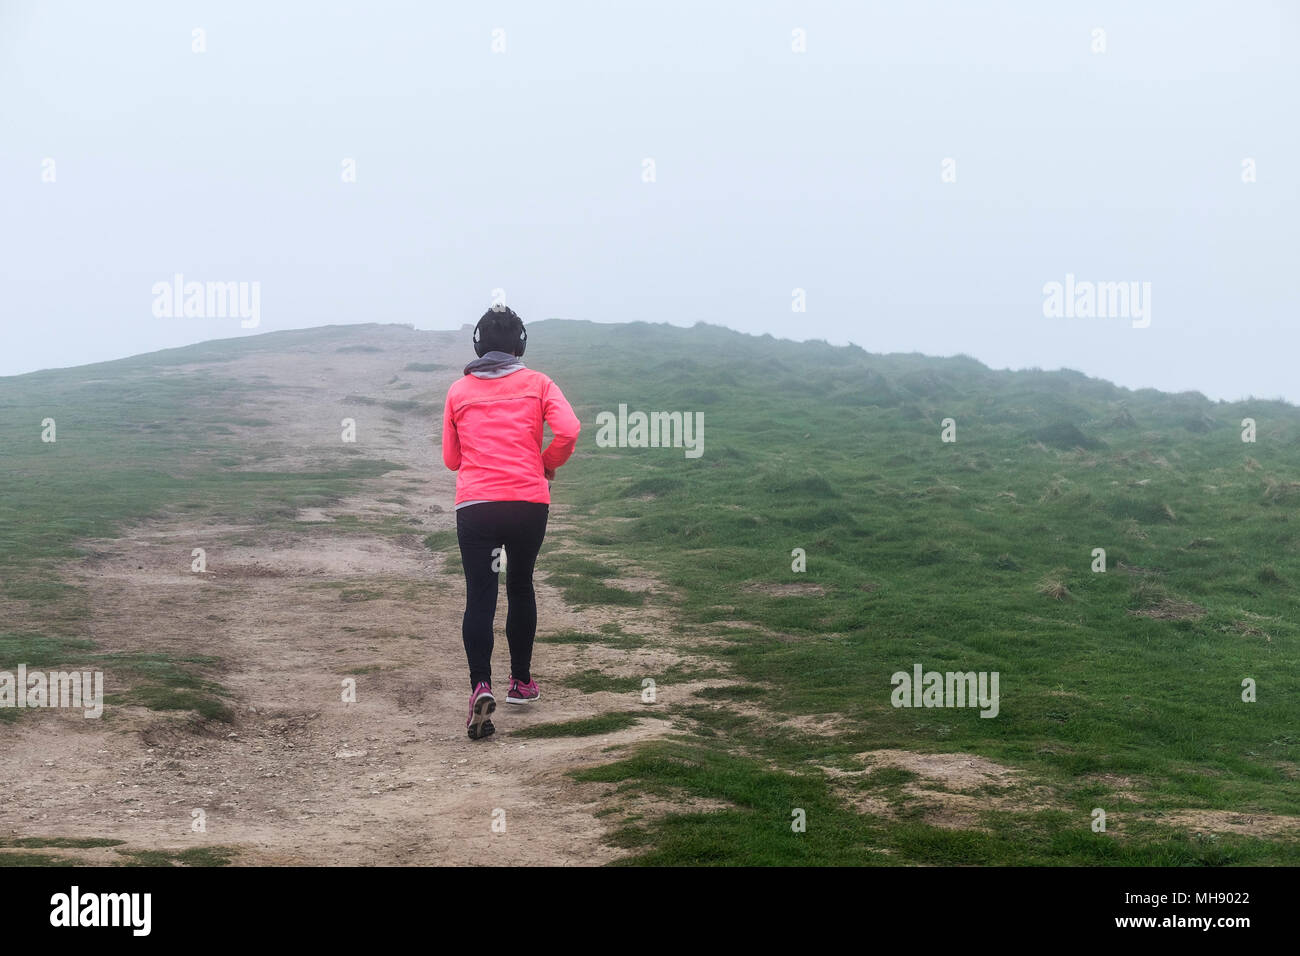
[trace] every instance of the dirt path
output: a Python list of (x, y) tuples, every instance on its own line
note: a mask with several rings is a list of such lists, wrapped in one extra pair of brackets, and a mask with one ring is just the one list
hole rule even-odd
[[(424, 535), (453, 528), (453, 476), (442, 467), (436, 443), (442, 396), (464, 360), (463, 335), (420, 333), (386, 326), (365, 339), (376, 351), (341, 351), (333, 344), (175, 369), (176, 376), (204, 369), (250, 383), (247, 414), (273, 424), (242, 429), (239, 443), (253, 469), (278, 469), (337, 453), (341, 418), (357, 418), (359, 448), (367, 458), (385, 458), (409, 467), (366, 482), (364, 495), (297, 513), (299, 527), (282, 530), (163, 514), (116, 539), (87, 542), (89, 556), (64, 572), (87, 593), (93, 614), (85, 635), (105, 651), (220, 657), (219, 680), (232, 694), (233, 724), (222, 724), (136, 707), (111, 707), (101, 721), (53, 713), (32, 713), (5, 729), (5, 772), (0, 778), (0, 837), (91, 837), (124, 840), (128, 850), (234, 846), (242, 864), (600, 864), (620, 853), (602, 842), (607, 826), (596, 816), (611, 792), (605, 784), (576, 784), (566, 771), (610, 758), (608, 748), (671, 730), (667, 719), (646, 719), (622, 732), (579, 738), (522, 739), (511, 733), (523, 727), (639, 708), (664, 715), (631, 694), (584, 694), (561, 685), (563, 677), (584, 669), (647, 677), (682, 659), (661, 627), (643, 608), (572, 610), (544, 583), (539, 588), (539, 634), (594, 629), (613, 619), (630, 632), (657, 635), (638, 650), (539, 642), (534, 667), (545, 697), (535, 708), (499, 706), (495, 738), (471, 743), (463, 731), (468, 682), (459, 633), (463, 594), (461, 580), (440, 570), (443, 556), (424, 547)], [(417, 518), (409, 536), (366, 532), (365, 524), (396, 516)], [(559, 487), (547, 549), (566, 548), (562, 491)], [(507, 672), (502, 593), (494, 669), (501, 684)], [(54, 851), (89, 862), (121, 860), (112, 849)], [(209, 574), (190, 573), (191, 549), (206, 549)], [(343, 680), (356, 680), (356, 703), (342, 702)], [(206, 833), (191, 829), (194, 810), (205, 812)], [(406, 371), (409, 362), (445, 365), (434, 371)], [(412, 401), (421, 407), (395, 410), (374, 403)]]

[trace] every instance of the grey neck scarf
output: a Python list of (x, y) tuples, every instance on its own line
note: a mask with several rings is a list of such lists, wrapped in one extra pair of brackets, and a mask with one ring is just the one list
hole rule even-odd
[(483, 379), (488, 379), (504, 377), (525, 367), (519, 357), (500, 351), (489, 351), (481, 357), (477, 358), (466, 365), (463, 370), (466, 375), (470, 374)]

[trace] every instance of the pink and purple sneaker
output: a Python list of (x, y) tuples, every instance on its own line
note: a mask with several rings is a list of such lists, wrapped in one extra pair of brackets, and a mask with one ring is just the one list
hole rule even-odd
[(534, 678), (525, 684), (511, 676), (506, 702), (513, 704), (527, 704), (537, 701), (540, 697), (540, 691)]
[(470, 696), (469, 713), (466, 725), (469, 738), (473, 740), (484, 738), (494, 733), (495, 728), (490, 718), (495, 709), (496, 703), (489, 684), (485, 682), (479, 682)]

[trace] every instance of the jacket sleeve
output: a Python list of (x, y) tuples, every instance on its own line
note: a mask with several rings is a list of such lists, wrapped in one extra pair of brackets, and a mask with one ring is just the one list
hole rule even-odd
[(450, 391), (445, 402), (442, 441), (442, 454), (444, 463), (449, 470), (456, 471), (461, 467), (461, 452), (458, 434), (454, 420)]
[(580, 423), (567, 400), (557, 385), (552, 381), (547, 384), (543, 397), (543, 419), (550, 427), (553, 434), (553, 439), (543, 452), (542, 457), (544, 468), (552, 471), (565, 463), (573, 453), (580, 430)]

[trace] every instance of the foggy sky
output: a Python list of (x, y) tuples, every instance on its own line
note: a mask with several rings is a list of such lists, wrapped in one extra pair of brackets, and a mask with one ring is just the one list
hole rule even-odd
[[(940, 355), (967, 353), (995, 367), (1070, 367), (1129, 386), (1300, 400), (1297, 191), (1298, 6), (1282, 2), (1173, 3), (617, 3), (69, 2), (0, 1), (0, 374), (75, 365), (210, 339), (326, 324), (382, 321), (446, 330), (476, 319), (499, 287), (523, 318), (715, 322), (741, 331)], [(260, 327), (243, 330), (238, 318), (157, 317), (152, 288), (178, 274), (195, 281), (260, 283)], [(1043, 286), (1075, 281), (1151, 283), (1149, 328), (1121, 318), (1045, 317)], [(955, 159), (956, 183), (940, 181), (944, 159)], [(793, 289), (806, 290), (806, 312), (792, 312)], [(806, 31), (807, 53), (792, 51), (793, 30)], [(1258, 182), (1242, 183), (1245, 158), (1254, 159)], [(343, 160), (355, 160), (356, 182), (342, 182)], [(1105, 30), (1106, 52), (1093, 53), (1095, 28)], [(206, 53), (192, 51), (194, 29), (204, 30)], [(643, 182), (644, 160), (654, 160), (655, 182)]]

